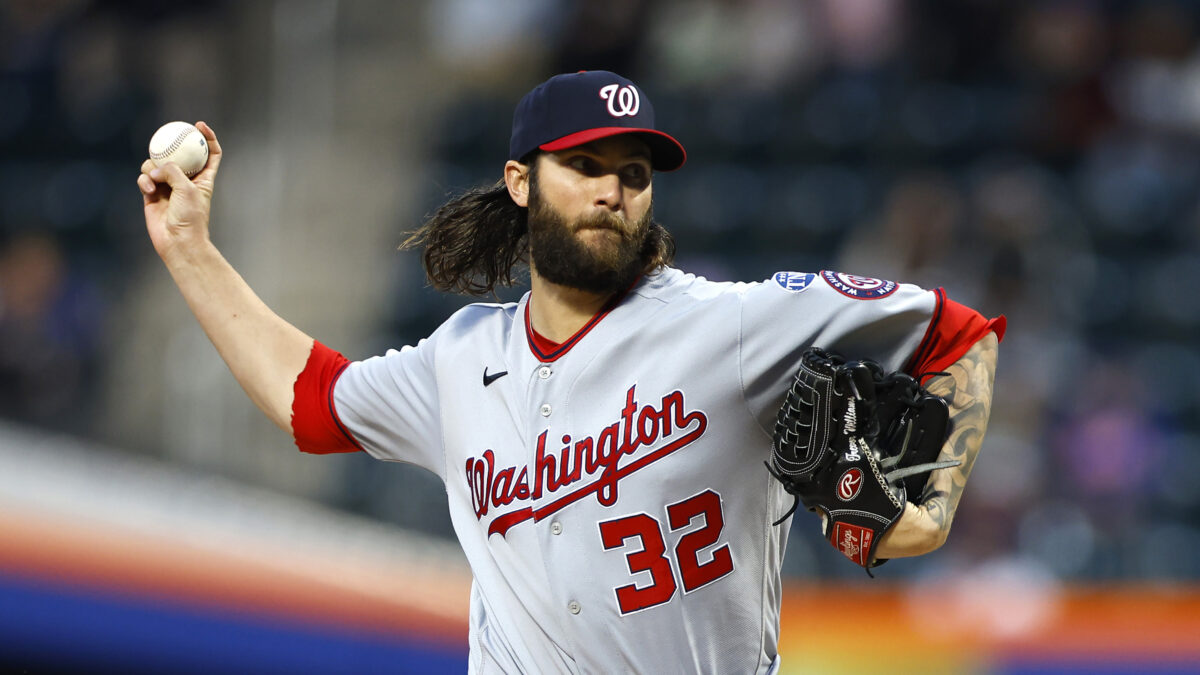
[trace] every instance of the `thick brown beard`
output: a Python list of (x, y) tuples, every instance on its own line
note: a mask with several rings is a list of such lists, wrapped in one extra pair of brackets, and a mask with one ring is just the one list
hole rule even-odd
[[(568, 223), (564, 216), (541, 199), (535, 182), (530, 188), (528, 218), (530, 253), (533, 267), (542, 278), (559, 285), (599, 294), (611, 294), (628, 288), (646, 267), (649, 259), (646, 245), (653, 212), (652, 206), (632, 229), (616, 214), (602, 212)], [(586, 228), (606, 228), (619, 235), (617, 245), (598, 251), (593, 250), (581, 242), (577, 233)]]

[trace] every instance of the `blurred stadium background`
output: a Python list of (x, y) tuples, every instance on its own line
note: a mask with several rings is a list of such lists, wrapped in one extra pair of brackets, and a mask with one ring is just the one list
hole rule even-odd
[(825, 268), (946, 287), (954, 298), (1009, 321), (989, 435), (948, 545), (928, 558), (890, 562), (873, 582), (838, 558), (801, 517), (790, 543), (782, 650), (786, 672), (1200, 673), (1200, 4), (1181, 0), (640, 0), (216, 1), (0, 0), (0, 667), (31, 672), (464, 672), (468, 571), (452, 538), (442, 485), (426, 473), (361, 457), (305, 457), (246, 400), (192, 318), (146, 239), (134, 179), (152, 131), (169, 119), (210, 121), (226, 149), (211, 228), (217, 244), (273, 309), (354, 359), (418, 340), (466, 300), (426, 289), (416, 255), (396, 252), (398, 241), (452, 192), (499, 178), (514, 101), (553, 72), (605, 67), (635, 78), (652, 96), (660, 121), (689, 148), (688, 167), (657, 178), (657, 217), (678, 236), (680, 266), (715, 279), (764, 279), (777, 270)]

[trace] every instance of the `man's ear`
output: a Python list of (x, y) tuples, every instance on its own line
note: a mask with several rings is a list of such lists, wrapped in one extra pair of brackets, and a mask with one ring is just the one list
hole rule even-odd
[(528, 207), (529, 183), (529, 166), (513, 160), (507, 160), (504, 169), (504, 179), (510, 196), (518, 207)]

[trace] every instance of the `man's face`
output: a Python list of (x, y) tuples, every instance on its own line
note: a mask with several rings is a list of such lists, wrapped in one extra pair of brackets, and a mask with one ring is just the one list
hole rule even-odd
[(651, 168), (649, 152), (643, 141), (623, 134), (562, 151), (540, 155), (537, 170), (530, 185), (528, 218), (532, 266), (540, 276), (550, 282), (595, 293), (605, 294), (622, 290), (632, 283), (645, 266), (643, 251), (652, 218)]

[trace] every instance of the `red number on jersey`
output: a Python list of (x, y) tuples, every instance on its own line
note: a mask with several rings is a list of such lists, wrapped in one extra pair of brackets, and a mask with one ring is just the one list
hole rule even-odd
[(717, 542), (723, 529), (722, 506), (720, 496), (711, 489), (676, 504), (667, 507), (670, 529), (674, 531), (685, 527), (697, 517), (703, 516), (704, 526), (683, 536), (676, 547), (675, 552), (685, 593), (693, 591), (733, 571), (732, 558), (728, 543), (712, 551), (710, 560), (701, 564), (699, 560), (699, 551)]
[(652, 583), (644, 588), (631, 584), (615, 589), (618, 603), (623, 615), (670, 601), (677, 588), (669, 560), (664, 555), (666, 548), (658, 522), (647, 514), (637, 514), (616, 520), (600, 522), (601, 537), (605, 550), (621, 547), (628, 538), (639, 537), (643, 549), (627, 554), (627, 565), (631, 575), (646, 571), (650, 572)]
[[(677, 586), (670, 559), (666, 555), (665, 539), (659, 521), (643, 513), (599, 523), (602, 542), (605, 550), (620, 548), (628, 538), (639, 537), (643, 548), (627, 554), (627, 566), (631, 574), (649, 571), (652, 583), (643, 587), (631, 584), (615, 588), (618, 605), (623, 615), (668, 602), (674, 596)], [(667, 507), (669, 530), (674, 531), (686, 527), (699, 516), (703, 516), (703, 526), (682, 536), (673, 552), (685, 592), (693, 591), (724, 576), (733, 570), (732, 557), (728, 543), (712, 551), (707, 562), (699, 562), (700, 551), (717, 543), (723, 530), (722, 502), (719, 495), (711, 490), (699, 494)]]

